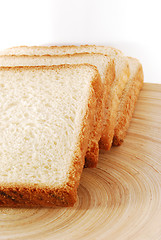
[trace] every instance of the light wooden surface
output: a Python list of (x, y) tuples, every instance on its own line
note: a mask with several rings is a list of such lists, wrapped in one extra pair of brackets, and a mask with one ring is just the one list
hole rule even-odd
[(67, 240), (86, 239), (135, 240), (156, 240), (161, 239), (161, 85), (148, 84), (144, 84), (144, 87), (140, 95), (132, 121), (125, 141), (123, 145), (119, 147), (113, 147), (109, 153), (101, 152), (99, 162), (97, 169), (84, 169), (80, 186), (78, 192), (79, 198), (76, 204), (73, 208), (37, 209), (0, 209), (0, 239), (6, 240), (13, 239), (33, 240), (34, 239), (52, 239)]

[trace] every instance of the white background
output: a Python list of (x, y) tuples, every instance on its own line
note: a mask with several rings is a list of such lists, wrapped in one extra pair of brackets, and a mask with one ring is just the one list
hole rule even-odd
[(160, 0), (75, 0), (47, 0), (43, 1), (31, 0), (25, 1), (21, 0), (7, 1), (9, 0), (0, 1), (0, 50), (17, 45), (32, 45), (51, 44), (55, 45), (66, 44), (100, 44), (109, 45), (120, 49), (127, 55), (137, 57), (143, 65), (145, 80), (147, 82), (161, 83), (161, 63), (160, 59), (161, 53), (161, 36), (160, 32), (161, 24), (161, 11)]

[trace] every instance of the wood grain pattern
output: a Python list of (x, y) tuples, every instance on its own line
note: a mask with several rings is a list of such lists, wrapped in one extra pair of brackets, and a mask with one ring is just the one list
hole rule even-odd
[(144, 84), (143, 90), (140, 95), (126, 139), (122, 146), (118, 147), (113, 147), (109, 153), (101, 151), (97, 169), (84, 169), (78, 193), (79, 197), (77, 203), (73, 208), (37, 209), (22, 209), (0, 208), (0, 239), (6, 240), (21, 239), (25, 240), (42, 239), (57, 239), (62, 240), (71, 239), (88, 239), (133, 240), (157, 240), (161, 239), (161, 85), (149, 84)]

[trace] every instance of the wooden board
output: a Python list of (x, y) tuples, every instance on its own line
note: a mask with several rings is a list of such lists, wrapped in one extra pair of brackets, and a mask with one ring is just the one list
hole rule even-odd
[(132, 121), (125, 141), (123, 145), (119, 147), (113, 147), (109, 153), (101, 152), (99, 162), (97, 169), (84, 169), (80, 186), (78, 192), (79, 198), (76, 204), (73, 208), (37, 209), (24, 209), (0, 208), (0, 239), (29, 240), (38, 239), (55, 239), (64, 240), (88, 239), (133, 240), (154, 240), (161, 239), (161, 85), (149, 84), (144, 84), (143, 90), (140, 95)]

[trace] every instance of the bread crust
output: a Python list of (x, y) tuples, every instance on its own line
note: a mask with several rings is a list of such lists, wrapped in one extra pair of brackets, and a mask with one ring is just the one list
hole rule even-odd
[(6, 71), (10, 70), (17, 71), (32, 70), (32, 69), (35, 70), (41, 70), (41, 69), (45, 70), (49, 70), (53, 69), (54, 70), (66, 68), (76, 68), (80, 66), (90, 66), (88, 67), (92, 68), (97, 71), (96, 67), (92, 65), (87, 63), (82, 63), (84, 64), (66, 64), (54, 65), (48, 66), (44, 65), (38, 66), (0, 66), (0, 71)]
[(68, 48), (69, 48), (73, 47), (71, 48), (84, 47), (99, 47), (111, 49), (117, 54), (115, 55), (119, 54), (123, 54), (122, 53), (120, 50), (110, 46), (106, 46), (108, 47), (101, 45), (90, 45), (87, 44), (83, 45), (65, 45), (57, 46), (59, 45), (55, 46), (57, 45), (52, 46), (54, 45), (40, 46), (27, 46), (25, 45), (12, 47), (7, 49), (3, 51), (1, 51), (2, 55), (6, 54), (6, 53), (16, 49), (24, 48), (28, 49), (26, 48), (31, 49), (31, 48), (34, 49), (48, 49), (46, 48), (53, 49), (57, 48), (60, 49), (64, 49), (64, 51)]
[(133, 112), (134, 112), (135, 106), (141, 89), (143, 85), (143, 77), (144, 79), (142, 65), (138, 62), (139, 65), (134, 77), (127, 83), (123, 92), (122, 96), (121, 107), (120, 111), (118, 115), (117, 123), (115, 127), (115, 129), (113, 141), (113, 145), (117, 146), (122, 144), (124, 140), (127, 133), (127, 131), (129, 127)]
[[(99, 81), (100, 81), (98, 72), (94, 67), (90, 67), (94, 69), (95, 73), (94, 77), (91, 81), (91, 85), (89, 97), (87, 106), (86, 113), (82, 122), (81, 130), (79, 136), (78, 142), (75, 150), (71, 166), (69, 170), (68, 177), (67, 181), (59, 187), (50, 187), (37, 184), (29, 185), (24, 185), (8, 184), (4, 183), (4, 184), (0, 186), (0, 206), (11, 207), (42, 207), (65, 206), (73, 206), (77, 199), (77, 190), (79, 183), (82, 171), (84, 164), (85, 155), (87, 150), (88, 142), (89, 135), (92, 129), (93, 120), (96, 108), (96, 100), (95, 91), (92, 87)], [(39, 67), (25, 67), (25, 69), (46, 69), (75, 68), (75, 66), (61, 65), (63, 66)], [(23, 67), (7, 67), (6, 69), (15, 71), (19, 70), (23, 70)], [(0, 68), (0, 69), (5, 70), (5, 67)]]
[[(110, 91), (107, 101), (107, 119), (107, 125), (102, 134), (102, 136), (99, 142), (99, 145), (100, 149), (109, 150), (110, 150), (112, 145), (114, 134), (114, 130), (116, 125), (117, 117), (117, 112), (120, 102), (121, 95), (126, 82), (128, 81), (129, 75), (129, 66), (127, 63), (124, 69), (119, 77), (122, 80), (115, 79), (115, 81), (113, 83), (114, 86), (116, 82), (120, 80), (121, 84), (118, 88), (117, 93), (113, 92), (113, 90)], [(124, 81), (123, 79), (124, 77)]]
[[(92, 141), (90, 141), (90, 145), (86, 154), (85, 168), (86, 167), (90, 168), (94, 168), (97, 166), (99, 154), (99, 142), (102, 136), (103, 132), (107, 132), (108, 130), (107, 120), (108, 118), (107, 109), (108, 111), (108, 105), (107, 96), (109, 95), (110, 89), (115, 77), (115, 67), (114, 62), (115, 61), (111, 60), (106, 69), (105, 79), (104, 82), (104, 87), (103, 85), (104, 90), (102, 93), (101, 88), (101, 86), (99, 87), (98, 83), (95, 87), (95, 91), (99, 92), (98, 93), (98, 99), (101, 99), (100, 102), (97, 107), (96, 120), (96, 125), (94, 126), (94, 130), (92, 131), (90, 139), (92, 139)], [(101, 111), (100, 107), (102, 103), (102, 109)]]
[(81, 52), (80, 53), (66, 54), (61, 55), (57, 54), (52, 55), (50, 54), (46, 54), (40, 55), (34, 54), (30, 55), (24, 54), (18, 55), (14, 54), (6, 55), (7, 54), (0, 55), (0, 58), (9, 57), (17, 57), (15, 56), (24, 57), (32, 57), (30, 58), (35, 57), (39, 58), (42, 57), (54, 57), (52, 56), (60, 58), (68, 57), (79, 56), (88, 56), (93, 55), (106, 56), (105, 54), (99, 53), (82, 52)]
[(98, 143), (101, 137), (102, 133), (103, 106), (103, 99), (102, 97), (103, 93), (103, 89), (101, 79), (99, 73), (95, 81), (93, 83), (93, 88), (95, 92), (96, 96), (96, 110), (93, 123), (91, 127), (91, 131), (89, 136), (87, 152), (86, 151), (85, 162), (85, 167), (92, 168), (96, 167), (98, 162), (99, 149), (99, 145)]

